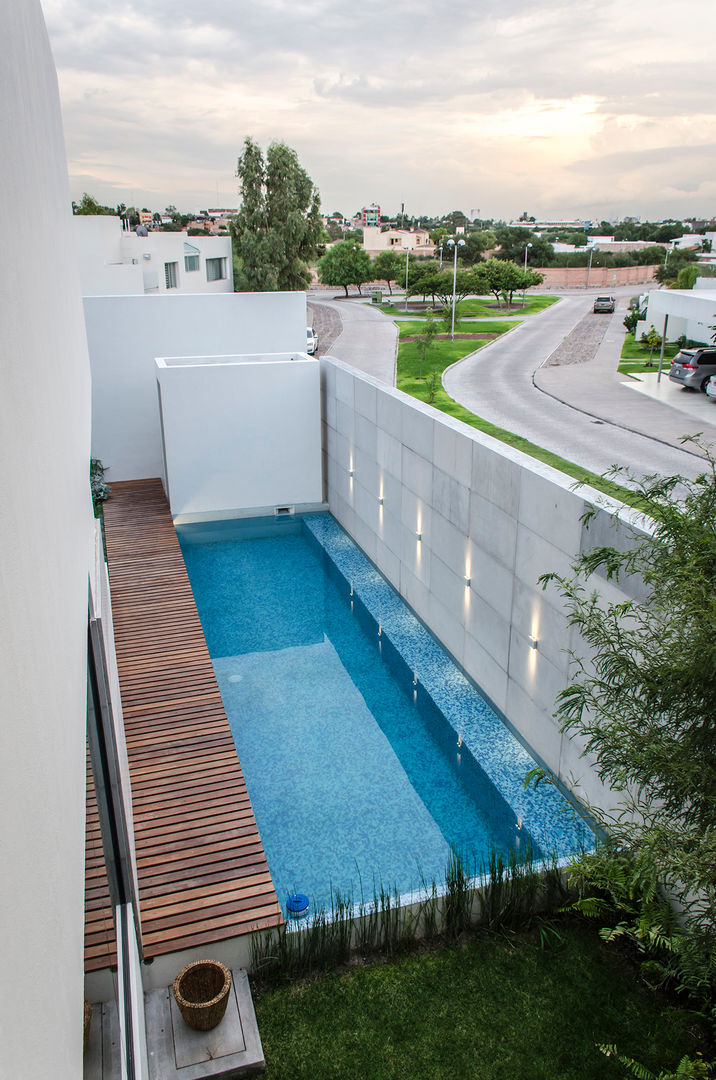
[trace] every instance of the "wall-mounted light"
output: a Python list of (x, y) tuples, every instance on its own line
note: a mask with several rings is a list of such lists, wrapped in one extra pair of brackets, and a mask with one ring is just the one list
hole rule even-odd
[(464, 584), (466, 588), (469, 588), (471, 584), (471, 579), (469, 576), (465, 576), (464, 579)]
[(416, 540), (419, 542), (423, 541), (422, 540), (422, 533), (420, 532), (416, 532)]
[(537, 651), (539, 642), (537, 637), (530, 635), (528, 638), (530, 648)]
[(413, 682), (414, 686), (417, 686), (418, 682), (418, 674), (416, 669), (414, 672), (413, 678)]
[(353, 478), (354, 476), (354, 468), (353, 470), (352, 468), (348, 470), (348, 473), (349, 477)]
[(384, 500), (382, 496), (379, 496), (378, 499), (378, 504), (382, 506), (384, 502)]

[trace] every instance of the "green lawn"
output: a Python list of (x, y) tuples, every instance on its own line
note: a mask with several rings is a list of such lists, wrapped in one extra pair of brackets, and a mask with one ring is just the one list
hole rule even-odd
[[(455, 333), (488, 333), (499, 335), (518, 325), (520, 320), (510, 320), (502, 319), (477, 323), (466, 321), (457, 321), (455, 327)], [(425, 326), (425, 320), (395, 320), (399, 330), (400, 338), (411, 336), (421, 333)], [(439, 333), (450, 333), (450, 328), (442, 320), (436, 321)], [(480, 342), (473, 343), (473, 347), (479, 347)]]
[(654, 1069), (676, 1064), (682, 1055), (696, 1053), (695, 1036), (688, 1034), (683, 1014), (673, 1011), (665, 999), (643, 986), (630, 962), (599, 940), (594, 927), (573, 923), (560, 925), (561, 941), (542, 949), (537, 931), (472, 937), (465, 946), (446, 946), (427, 953), (406, 956), (255, 993), (256, 1012), (267, 1065), (267, 1080), (582, 1080), (620, 1080), (625, 1070), (599, 1052), (596, 1043), (616, 1043), (620, 1051)]
[[(477, 298), (471, 297), (459, 303), (459, 314), (463, 317), (477, 317), (494, 318), (499, 316), (503, 313), (502, 309), (496, 310), (494, 297), (485, 297)], [(525, 309), (521, 308), (521, 295), (517, 299), (517, 304), (511, 311), (504, 310), (504, 315), (513, 317), (534, 314), (557, 302), (560, 298), (556, 296), (532, 295), (527, 293)], [(398, 316), (405, 316), (404, 302), (399, 299), (397, 305), (391, 302), (381, 305), (380, 310), (387, 315)], [(415, 296), (414, 300), (420, 302), (421, 298)], [(434, 313), (439, 313), (440, 309), (436, 308)], [(414, 314), (423, 314), (422, 311)]]
[[(632, 333), (627, 331), (621, 353), (622, 359), (618, 366), (618, 372), (626, 374), (632, 374), (658, 371), (660, 349), (654, 352), (651, 366), (648, 365), (649, 352), (643, 348), (640, 343), (636, 342)], [(664, 367), (668, 369), (666, 362), (671, 360), (679, 350), (679, 346), (674, 343), (667, 343), (664, 352)]]
[[(451, 398), (439, 383), (432, 404), (436, 408), (497, 439), (557, 469), (579, 482), (587, 484), (609, 496), (641, 509), (640, 500), (630, 490), (585, 469), (531, 442), (522, 436), (501, 428), (477, 416)], [(434, 342), (427, 356), (423, 371), (423, 380), (419, 378), (420, 350), (415, 342), (399, 343), (397, 363), (397, 388), (423, 401), (428, 401), (429, 393), (427, 377), (433, 370), (441, 374), (449, 366), (487, 343), (476, 341), (457, 341), (453, 342)], [(413, 333), (419, 333), (423, 321), (404, 324), (413, 327)], [(504, 332), (514, 323), (500, 322), (493, 324)]]

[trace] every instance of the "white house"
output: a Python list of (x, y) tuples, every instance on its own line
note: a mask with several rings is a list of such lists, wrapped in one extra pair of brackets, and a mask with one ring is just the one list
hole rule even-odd
[(365, 226), (363, 230), (363, 248), (371, 255), (376, 255), (386, 251), (401, 251), (407, 248), (412, 252), (429, 256), (434, 255), (435, 245), (431, 242), (429, 231), (424, 229), (407, 230), (403, 229), (388, 229), (383, 231), (377, 226)]
[(93, 216), (75, 215), (72, 224), (84, 295), (121, 295), (143, 293), (218, 293), (233, 292), (233, 269), (230, 237), (210, 236), (188, 236), (184, 233), (151, 232), (145, 237), (123, 230), (121, 219), (113, 216)]
[[(0, 268), (0, 459), (2, 466), (0, 657), (4, 715), (0, 730), (0, 916), (1, 1075), (26, 1080), (75, 1080), (82, 1075), (83, 955), (87, 738), (100, 731), (113, 741), (92, 757), (105, 784), (94, 783), (111, 825), (101, 829), (106, 870), (123, 881), (113, 907), (119, 959), (110, 986), (119, 999), (117, 1047), (125, 1063), (120, 1075), (144, 1080), (148, 1077), (143, 990), (160, 984), (157, 965), (140, 965), (134, 921), (132, 817), (126, 811), (118, 689), (106, 574), (89, 495), (92, 395), (97, 438), (121, 440), (145, 459), (124, 460), (125, 477), (160, 473), (162, 444), (180, 481), (177, 499), (194, 499), (197, 462), (205, 480), (209, 441), (213, 439), (213, 507), (228, 446), (264, 467), (255, 442), (258, 422), (283, 424), (263, 371), (258, 409), (256, 359), (235, 352), (258, 351), (258, 336), (281, 356), (267, 358), (280, 378), (293, 367), (283, 407), (312, 424), (311, 445), (299, 429), (284, 425), (283, 439), (303, 443), (293, 490), (280, 498), (292, 502), (311, 465), (312, 484), (302, 496), (310, 502), (323, 494), (335, 516), (564, 784), (574, 775), (589, 798), (598, 786), (578, 747), (551, 719), (555, 697), (570, 681), (569, 649), (577, 644), (557, 591), (539, 587), (539, 575), (552, 568), (566, 573), (575, 552), (609, 534), (612, 515), (601, 509), (589, 539), (582, 526), (590, 491), (573, 492), (569, 478), (331, 358), (320, 359), (321, 409), (317, 360), (292, 355), (305, 340), (304, 294), (257, 296), (243, 303), (233, 296), (131, 295), (143, 264), (120, 261), (106, 221), (85, 249), (84, 272), (97, 271), (97, 286), (125, 273), (127, 295), (83, 295), (75, 253), (79, 226), (71, 214), (57, 83), (39, 0), (0, 0), (6, 47), (0, 117), (6, 147), (0, 162), (0, 187), (14, 211), (9, 240), (15, 256)], [(156, 394), (157, 358), (164, 356), (159, 386), (169, 426), (162, 436)], [(135, 250), (165, 261), (169, 247), (147, 248), (134, 237)], [(247, 397), (234, 416), (227, 386)], [(125, 431), (109, 429), (113, 409), (122, 415)], [(183, 237), (168, 233), (158, 243), (184, 243)], [(325, 466), (321, 471), (321, 417)], [(628, 523), (625, 508), (612, 507)]]
[(664, 332), (665, 320), (668, 316), (666, 332), (668, 340), (675, 340), (683, 335), (688, 339), (705, 344), (711, 344), (716, 323), (716, 289), (673, 290), (665, 289), (657, 289), (648, 293), (645, 318), (637, 323), (636, 334), (637, 340), (654, 327), (660, 334)]

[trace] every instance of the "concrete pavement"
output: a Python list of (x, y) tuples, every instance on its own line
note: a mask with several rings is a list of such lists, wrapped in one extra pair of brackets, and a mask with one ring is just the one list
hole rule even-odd
[(702, 433), (707, 441), (716, 444), (716, 406), (705, 395), (678, 387), (668, 380), (669, 363), (665, 362), (661, 382), (657, 388), (657, 373), (631, 378), (618, 373), (617, 366), (624, 338), (623, 319), (628, 306), (624, 298), (620, 298), (601, 344), (594, 357), (586, 362), (554, 366), (543, 362), (534, 370), (534, 385), (554, 399), (594, 418), (676, 448), (682, 448), (681, 440), (684, 436)]
[(624, 333), (622, 322), (631, 290), (624, 290), (614, 314), (610, 319), (601, 344), (591, 359), (549, 366), (545, 364), (591, 309), (595, 292), (565, 293), (558, 303), (525, 320), (521, 325), (446, 371), (442, 381), (452, 397), (480, 416), (598, 474), (618, 464), (641, 476), (653, 473), (696, 476), (704, 464), (695, 449), (682, 447), (680, 437), (703, 430), (706, 440), (716, 446), (716, 411), (713, 422), (696, 422), (694, 418), (624, 384), (632, 381), (615, 373)]
[[(341, 322), (340, 330), (330, 345), (330, 354), (391, 386), (395, 385), (398, 332), (394, 322), (362, 299), (332, 300), (316, 292), (308, 291), (307, 304), (316, 311), (327, 310), (338, 314)], [(319, 337), (319, 353), (324, 355), (327, 351)]]

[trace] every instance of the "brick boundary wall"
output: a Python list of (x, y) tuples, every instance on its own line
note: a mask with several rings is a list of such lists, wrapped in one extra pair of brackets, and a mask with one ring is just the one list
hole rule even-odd
[(658, 264), (627, 267), (592, 267), (590, 272), (588, 267), (544, 267), (536, 268), (537, 272), (545, 276), (542, 288), (586, 288), (588, 272), (589, 274), (589, 288), (602, 288), (606, 290), (615, 286), (650, 284), (655, 280), (655, 273), (658, 268)]

